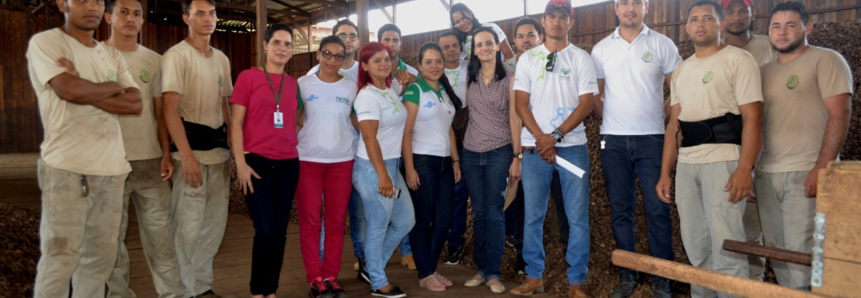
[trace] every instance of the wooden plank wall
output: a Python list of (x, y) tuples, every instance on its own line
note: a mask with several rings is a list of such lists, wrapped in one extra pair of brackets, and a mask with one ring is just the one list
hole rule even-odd
[[(38, 146), (42, 139), (42, 130), (35, 98), (27, 75), (25, 54), (27, 42), (31, 36), (42, 30), (26, 13), (0, 9), (0, 54), (0, 87), (0, 154), (13, 153), (38, 152)], [(571, 33), (571, 41), (576, 44), (593, 44), (611, 33), (616, 25), (612, 1), (575, 8), (575, 25)], [(696, 0), (651, 0), (646, 23), (655, 30), (677, 41), (685, 40), (684, 21), (688, 6)], [(256, 58), (256, 50), (254, 34), (231, 34), (219, 32), (213, 36), (213, 46), (222, 50), (231, 58), (234, 81), (239, 72), (251, 67)], [(813, 22), (841, 21), (861, 18), (861, 0), (804, 0), (813, 15)], [(163, 54), (168, 48), (185, 38), (188, 30), (184, 27), (160, 26), (146, 24), (147, 38), (142, 44)], [(288, 73), (297, 78), (303, 75), (317, 62), (315, 52), (294, 55), (288, 65)], [(402, 53), (414, 53), (424, 42), (434, 42), (441, 31), (436, 31), (403, 37)], [(788, 0), (757, 0), (755, 4), (758, 14), (755, 27), (757, 31), (764, 30), (767, 26), (769, 10), (776, 4)], [(513, 28), (518, 18), (496, 22), (509, 37), (513, 37)], [(107, 36), (107, 25), (103, 23), (96, 37), (102, 39)], [(534, 19), (541, 15), (532, 15)]]
[[(614, 31), (617, 24), (613, 2), (609, 1), (575, 8), (575, 24), (571, 31), (571, 42), (575, 44), (594, 44)], [(686, 40), (687, 36), (684, 31), (684, 26), (688, 7), (698, 0), (651, 0), (645, 23), (653, 29), (669, 37), (676, 42)], [(807, 6), (811, 13), (813, 22), (833, 22), (861, 18), (861, 0), (805, 0)], [(435, 42), (437, 37), (443, 30), (405, 36), (402, 40), (402, 53), (415, 53), (425, 42)], [(756, 0), (754, 5), (757, 12), (757, 18), (754, 27), (755, 31), (763, 31), (767, 28), (768, 18), (771, 8), (778, 4), (790, 0)], [(495, 22), (499, 26), (503, 29), (512, 44), (514, 27), (519, 17)], [(294, 56), (291, 60), (296, 65), (308, 65), (307, 56), (303, 54)], [(308, 68), (287, 68), (299, 73)], [(530, 15), (530, 17), (540, 19), (541, 15)], [(317, 64), (315, 60), (311, 65)]]
[[(0, 154), (11, 153), (30, 153), (39, 151), (39, 145), (43, 138), (43, 129), (39, 115), (37, 103), (29, 78), (27, 68), (26, 53), (28, 42), (31, 36), (43, 30), (30, 16), (23, 12), (0, 9), (0, 70)], [(223, 32), (217, 32), (213, 35), (212, 46), (221, 50), (232, 60), (231, 70), (234, 81), (240, 72), (251, 67), (256, 59), (255, 34), (231, 34)], [(141, 41), (143, 45), (161, 54), (186, 37), (187, 27), (161, 26), (146, 24), (144, 30), (147, 30), (148, 39)], [(96, 40), (102, 40), (108, 37), (108, 26), (104, 21), (96, 34)]]

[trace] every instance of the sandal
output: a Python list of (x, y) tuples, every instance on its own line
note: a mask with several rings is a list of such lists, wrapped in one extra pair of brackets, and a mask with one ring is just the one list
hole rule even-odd
[(447, 287), (453, 286), (453, 282), (440, 274), (436, 272), (435, 272), (431, 275), (434, 277), (441, 283), (443, 284)]
[(445, 285), (443, 284), (432, 275), (429, 276), (424, 278), (425, 279), (420, 280), (419, 284), (422, 288), (426, 288), (428, 290), (438, 292), (445, 291), (446, 289)]

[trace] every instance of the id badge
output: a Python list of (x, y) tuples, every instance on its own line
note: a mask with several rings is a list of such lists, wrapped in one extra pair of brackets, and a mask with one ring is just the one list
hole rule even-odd
[(277, 128), (283, 128), (283, 114), (280, 112), (275, 112), (274, 115), (274, 127)]

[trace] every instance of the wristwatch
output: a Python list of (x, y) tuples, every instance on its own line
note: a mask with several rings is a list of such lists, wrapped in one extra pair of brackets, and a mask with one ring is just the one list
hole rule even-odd
[(561, 128), (557, 128), (551, 133), (551, 137), (559, 143), (561, 143), (563, 140), (565, 134)]
[(518, 160), (522, 160), (523, 158), (523, 154), (521, 151), (520, 153), (516, 153), (512, 155), (512, 157)]

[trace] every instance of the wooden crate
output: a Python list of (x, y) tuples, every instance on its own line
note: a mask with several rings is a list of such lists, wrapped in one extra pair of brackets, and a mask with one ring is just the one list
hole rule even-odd
[(825, 224), (822, 243), (822, 281), (821, 286), (812, 286), (812, 292), (819, 294), (835, 297), (861, 297), (861, 162), (833, 162), (819, 174), (819, 180), (816, 211), (818, 215), (824, 214)]

